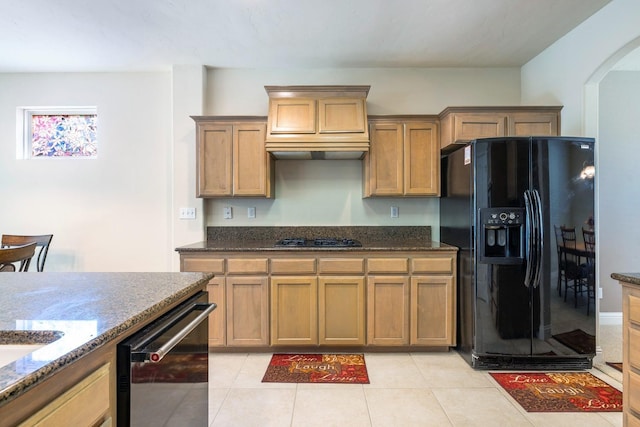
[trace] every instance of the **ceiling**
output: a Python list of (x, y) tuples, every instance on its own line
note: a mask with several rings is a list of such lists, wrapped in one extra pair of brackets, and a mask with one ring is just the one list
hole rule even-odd
[(200, 64), (212, 67), (229, 68), (460, 67), (517, 67), (523, 65), (609, 2), (610, 0), (236, 0), (107, 0), (97, 1), (75, 0), (0, 0), (0, 72), (109, 71), (169, 70), (172, 65)]

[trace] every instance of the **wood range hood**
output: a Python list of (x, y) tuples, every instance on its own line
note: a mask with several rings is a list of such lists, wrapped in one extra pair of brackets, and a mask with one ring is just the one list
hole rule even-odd
[(277, 159), (333, 160), (348, 159), (362, 159), (369, 148), (369, 136), (366, 101), (370, 86), (264, 86), (269, 96), (269, 106), (266, 143), (266, 150)]

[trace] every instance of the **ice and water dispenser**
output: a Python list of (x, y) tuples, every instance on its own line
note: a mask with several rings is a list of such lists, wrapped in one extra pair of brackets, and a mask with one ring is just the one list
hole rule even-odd
[(514, 264), (521, 263), (525, 256), (525, 234), (526, 214), (524, 208), (484, 208), (480, 209), (480, 232), (479, 261), (484, 263), (495, 264)]

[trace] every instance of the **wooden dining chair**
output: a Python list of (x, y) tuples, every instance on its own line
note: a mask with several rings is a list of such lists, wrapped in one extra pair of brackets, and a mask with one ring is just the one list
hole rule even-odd
[(586, 272), (586, 268), (582, 265), (582, 261), (576, 250), (577, 246), (575, 227), (571, 227), (561, 226), (560, 228), (563, 243), (562, 248), (562, 258), (565, 265), (564, 284), (564, 301), (566, 301), (569, 289), (573, 289), (574, 297), (574, 304), (577, 308), (578, 298), (578, 294), (582, 294), (586, 285), (585, 281), (587, 277)]
[(557, 289), (559, 296), (562, 296), (562, 285), (565, 281), (565, 263), (563, 257), (562, 249), (563, 243), (561, 229), (559, 225), (554, 225), (555, 236), (556, 240), (558, 272), (557, 279)]
[(587, 252), (586, 261), (587, 270), (586, 272), (587, 276), (586, 280), (587, 292), (587, 315), (589, 315), (590, 307), (590, 301), (593, 300), (595, 308), (596, 280), (595, 253), (595, 234), (594, 230), (587, 229), (583, 228), (582, 230), (585, 249), (586, 254)]
[(36, 267), (38, 272), (44, 271), (44, 267), (48, 252), (53, 236), (52, 234), (40, 235), (13, 235), (3, 234), (0, 244), (1, 248), (6, 248), (20, 246), (32, 243), (36, 243), (37, 252), (36, 263)]
[[(37, 243), (33, 242), (25, 245), (8, 248), (0, 248), (0, 272), (27, 272), (31, 261), (35, 253)], [(19, 262), (19, 265), (16, 267)]]

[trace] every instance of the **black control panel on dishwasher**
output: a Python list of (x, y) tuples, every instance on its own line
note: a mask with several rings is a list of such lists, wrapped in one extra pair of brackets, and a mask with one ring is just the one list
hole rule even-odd
[(478, 229), (480, 231), (479, 248), (479, 261), (484, 263), (495, 264), (514, 264), (521, 263), (525, 256), (525, 245), (526, 213), (524, 208), (518, 208), (506, 207), (504, 208), (483, 208), (479, 210), (480, 223)]

